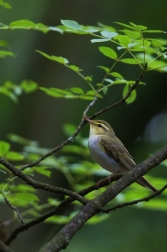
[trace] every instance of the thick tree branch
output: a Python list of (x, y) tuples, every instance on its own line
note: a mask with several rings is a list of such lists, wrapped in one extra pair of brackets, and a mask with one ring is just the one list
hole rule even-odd
[(93, 216), (97, 213), (101, 211), (101, 210), (107, 203), (113, 199), (122, 191), (128, 186), (131, 184), (148, 171), (159, 164), (164, 160), (167, 158), (167, 146), (166, 146), (160, 150), (152, 156), (145, 161), (138, 165), (133, 169), (128, 172), (124, 175), (110, 187), (108, 188), (100, 195), (93, 200), (87, 203), (78, 214), (74, 216), (72, 220), (60, 230), (56, 236), (42, 248), (41, 248), (40, 252), (53, 252), (51, 251), (57, 252), (61, 250), (66, 248), (74, 234)]

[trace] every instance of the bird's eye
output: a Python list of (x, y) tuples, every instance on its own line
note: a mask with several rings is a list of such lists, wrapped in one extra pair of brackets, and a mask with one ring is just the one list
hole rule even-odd
[(102, 127), (102, 125), (100, 124), (96, 125), (99, 127)]

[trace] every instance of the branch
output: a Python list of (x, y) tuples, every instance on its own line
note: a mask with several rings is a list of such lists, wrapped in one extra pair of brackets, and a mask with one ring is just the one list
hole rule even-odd
[(59, 150), (61, 149), (66, 145), (74, 141), (75, 138), (79, 133), (82, 128), (86, 122), (86, 119), (85, 121), (84, 117), (92, 106), (94, 105), (97, 100), (97, 96), (95, 96), (93, 101), (89, 103), (89, 104), (83, 113), (83, 117), (82, 117), (81, 121), (76, 130), (71, 137), (70, 137), (66, 140), (61, 143), (61, 144), (54, 148), (49, 152), (47, 153), (37, 160), (27, 164), (23, 165), (20, 169), (22, 171), (27, 168), (30, 167), (36, 166), (37, 165), (42, 161), (48, 157), (55, 153)]
[(40, 252), (50, 252), (52, 251), (57, 252), (61, 250), (66, 248), (74, 234), (93, 216), (99, 212), (100, 212), (103, 207), (110, 201), (113, 199), (122, 191), (128, 186), (134, 182), (148, 171), (159, 164), (164, 160), (167, 158), (167, 146), (166, 146), (160, 150), (152, 156), (145, 161), (138, 165), (136, 167), (125, 174), (117, 181), (112, 186), (108, 188), (100, 195), (93, 200), (88, 202), (82, 209), (79, 213), (74, 216), (72, 220), (59, 231), (55, 237), (44, 246), (41, 248)]
[(128, 92), (125, 96), (126, 97), (124, 97), (117, 102), (101, 110), (94, 114), (90, 117), (88, 118), (92, 119), (105, 112), (117, 106), (117, 105), (125, 103), (125, 102), (130, 95), (131, 95), (132, 91), (136, 89), (137, 86), (141, 80), (144, 76), (144, 74), (147, 68), (147, 64), (145, 64), (145, 65), (142, 72), (141, 73), (136, 81), (134, 85), (131, 86)]
[(74, 192), (64, 188), (52, 186), (48, 184), (39, 182), (34, 180), (28, 176), (11, 164), (7, 161), (2, 158), (0, 158), (0, 163), (6, 167), (9, 170), (16, 176), (20, 178), (26, 182), (26, 183), (30, 185), (36, 189), (41, 189), (43, 190), (62, 194), (67, 195), (77, 200), (83, 204), (86, 204), (88, 201), (78, 194)]
[(154, 198), (162, 193), (167, 187), (167, 185), (164, 186), (164, 187), (154, 193), (150, 195), (137, 200), (134, 200), (132, 201), (119, 204), (114, 207), (107, 209), (104, 210), (109, 213), (111, 211), (113, 211), (117, 209), (132, 205), (137, 204), (140, 202), (148, 201), (153, 198)]
[[(58, 213), (66, 206), (74, 201), (74, 199), (70, 197), (69, 197), (64, 200), (56, 207), (44, 214), (17, 228), (11, 233), (9, 237), (6, 241), (5, 244), (8, 245), (15, 239), (16, 239), (17, 235), (22, 232), (33, 226), (34, 226), (44, 221), (48, 218)], [(79, 195), (84, 196), (89, 193), (100, 188), (105, 186), (108, 185), (108, 178), (103, 178), (105, 179), (100, 180), (99, 186), (97, 188), (97, 184), (95, 184), (78, 192)], [(110, 183), (119, 179), (123, 174), (119, 173), (120, 174), (115, 174), (111, 177), (110, 178)]]
[(0, 252), (12, 252), (11, 248), (10, 250), (0, 239)]

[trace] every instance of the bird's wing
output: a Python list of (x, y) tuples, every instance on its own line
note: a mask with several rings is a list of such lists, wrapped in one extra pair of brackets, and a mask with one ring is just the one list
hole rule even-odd
[(109, 155), (122, 165), (125, 169), (129, 170), (136, 166), (136, 164), (133, 159), (132, 157), (127, 150), (123, 144), (118, 138), (114, 137), (115, 138), (104, 136), (101, 139), (101, 143), (104, 149), (107, 153)]

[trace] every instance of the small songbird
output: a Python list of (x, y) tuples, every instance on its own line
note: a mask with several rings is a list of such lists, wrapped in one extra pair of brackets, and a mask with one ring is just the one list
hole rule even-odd
[[(123, 144), (116, 136), (112, 128), (106, 121), (100, 120), (91, 120), (87, 117), (84, 117), (86, 121), (90, 124), (90, 132), (88, 142), (88, 144), (91, 155), (95, 162), (96, 162), (103, 168), (113, 173), (119, 173), (119, 172), (123, 173), (128, 171), (136, 166), (136, 164), (131, 156)], [(143, 186), (149, 188), (154, 192), (158, 191), (149, 182), (146, 178), (142, 177), (140, 177), (136, 182)]]

